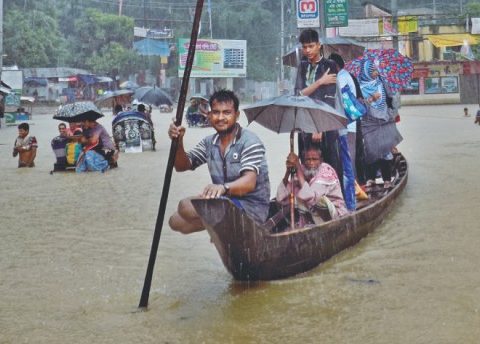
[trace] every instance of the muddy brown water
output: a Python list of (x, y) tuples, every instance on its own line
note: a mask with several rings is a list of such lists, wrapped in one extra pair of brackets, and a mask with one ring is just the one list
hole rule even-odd
[[(55, 160), (49, 144), (58, 123), (48, 115), (34, 115), (31, 132), (39, 141), (37, 167), (18, 170), (10, 152), (17, 132), (14, 127), (0, 129), (0, 343), (375, 343), (477, 343), (480, 335), (479, 219), (480, 189), (478, 182), (480, 167), (480, 127), (473, 124), (473, 117), (463, 118), (463, 105), (402, 107), (399, 128), (405, 139), (399, 147), (409, 161), (410, 170), (409, 181), (394, 210), (376, 230), (358, 244), (304, 275), (280, 281), (246, 284), (233, 281), (224, 268), (206, 232), (183, 237), (164, 226), (157, 259), (148, 312), (136, 312), (143, 283), (162, 186), (169, 145), (165, 132), (172, 114), (154, 113), (158, 141), (157, 152), (121, 155), (118, 169), (102, 174), (49, 174)], [(288, 135), (277, 135), (257, 126), (251, 126), (264, 140), (267, 149), (273, 191), (283, 175), (283, 164), (289, 148)], [(196, 171), (173, 175), (167, 215), (174, 210), (179, 199), (199, 192), (209, 179), (206, 167)], [(187, 129), (186, 146), (191, 147), (212, 129)], [(100, 121), (110, 130), (111, 114)], [(471, 105), (470, 114), (478, 109)]]

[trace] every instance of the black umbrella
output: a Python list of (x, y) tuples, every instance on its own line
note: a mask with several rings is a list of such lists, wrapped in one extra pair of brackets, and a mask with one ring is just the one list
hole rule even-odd
[(260, 101), (248, 106), (243, 109), (250, 123), (254, 121), (269, 129), (278, 133), (289, 133), (296, 128), (309, 133), (320, 132), (340, 129), (346, 127), (348, 119), (334, 108), (323, 102), (317, 102), (306, 96), (281, 96)]
[[(330, 54), (335, 52), (343, 57), (345, 61), (351, 60), (361, 55), (365, 48), (361, 43), (352, 39), (341, 37), (325, 37), (320, 39), (320, 43), (321, 43), (324, 50), (324, 56), (329, 56)], [(297, 67), (303, 55), (301, 45), (297, 45), (297, 46), (285, 54), (282, 58), (283, 64), (287, 66), (293, 67)]]
[(114, 107), (114, 104), (118, 103), (123, 104), (129, 102), (130, 98), (130, 97), (134, 92), (131, 90), (124, 89), (126, 90), (118, 90), (107, 92), (100, 97), (95, 100), (95, 104), (99, 107)]
[(138, 101), (152, 105), (158, 106), (166, 104), (164, 105), (172, 106), (173, 102), (170, 98), (168, 94), (161, 89), (155, 86), (151, 87), (147, 86), (145, 87), (141, 87), (135, 90), (134, 96)]
[(81, 122), (87, 120), (96, 120), (101, 117), (104, 117), (100, 110), (96, 107), (94, 103), (90, 101), (81, 101), (67, 104), (62, 106), (53, 117), (55, 119), (71, 123), (74, 122)]

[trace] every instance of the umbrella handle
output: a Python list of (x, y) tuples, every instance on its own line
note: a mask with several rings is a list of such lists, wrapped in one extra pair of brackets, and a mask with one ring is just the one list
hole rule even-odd
[[(291, 229), (293, 230), (295, 227), (294, 217), (295, 201), (295, 193), (294, 178), (296, 171), (295, 167), (290, 170), (291, 185), (291, 189), (289, 201), (290, 205), (290, 215)], [(291, 130), (290, 135), (290, 152), (294, 154), (294, 142), (295, 132), (302, 132), (304, 131), (299, 128), (295, 128)]]
[(290, 152), (293, 153), (294, 153), (294, 136), (295, 132), (303, 133), (303, 130), (299, 128), (295, 128), (291, 130), (290, 135)]

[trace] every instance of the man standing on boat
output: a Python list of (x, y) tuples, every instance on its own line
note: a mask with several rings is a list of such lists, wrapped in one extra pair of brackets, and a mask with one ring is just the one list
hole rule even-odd
[[(268, 214), (270, 193), (270, 186), (264, 145), (256, 135), (250, 131), (242, 128), (237, 122), (239, 115), (239, 100), (233, 92), (228, 90), (221, 90), (216, 92), (211, 96), (209, 101), (211, 109), (208, 115), (209, 122), (216, 131), (216, 134), (206, 137), (190, 151), (186, 152), (183, 143), (185, 128), (177, 126), (173, 123), (169, 126), (168, 134), (171, 139), (178, 138), (178, 147), (175, 158), (175, 168), (177, 172), (193, 170), (206, 162), (213, 183), (205, 187), (199, 197), (208, 199), (222, 197), (229, 197), (235, 205), (245, 211), (247, 215), (259, 223), (263, 223), (266, 219)], [(170, 217), (169, 224), (173, 230), (186, 234), (203, 230), (204, 226), (199, 216), (196, 212), (191, 202), (191, 198), (186, 198), (179, 203), (177, 212)]]

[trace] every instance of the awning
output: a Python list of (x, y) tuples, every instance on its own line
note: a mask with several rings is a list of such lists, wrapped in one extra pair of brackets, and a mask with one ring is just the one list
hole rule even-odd
[(141, 41), (134, 42), (134, 48), (140, 55), (155, 56), (160, 56), (167, 57), (170, 55), (170, 51), (168, 43), (163, 41), (145, 38), (147, 39), (139, 40)]
[(89, 85), (97, 83), (98, 80), (96, 76), (91, 74), (77, 74), (77, 78), (81, 81), (87, 85)]
[(38, 77), (28, 77), (24, 79), (24, 83), (29, 85), (33, 87), (40, 86), (46, 86), (48, 85), (48, 81), (46, 78)]
[(480, 43), (480, 36), (476, 35), (466, 34), (442, 34), (438, 35), (426, 35), (427, 39), (436, 47), (438, 48), (442, 47), (461, 46), (465, 44), (470, 45), (475, 45)]

